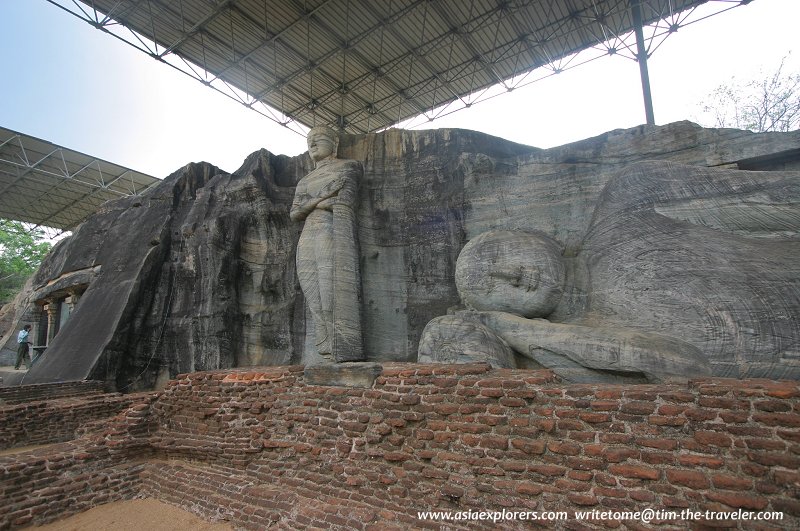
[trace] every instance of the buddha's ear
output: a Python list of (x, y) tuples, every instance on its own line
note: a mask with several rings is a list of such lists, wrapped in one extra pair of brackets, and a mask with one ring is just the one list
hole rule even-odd
[(534, 291), (538, 288), (541, 278), (541, 271), (539, 267), (535, 265), (525, 265), (524, 268), (524, 273), (527, 277), (527, 281), (528, 291)]
[(333, 154), (334, 158), (338, 158), (339, 137), (339, 133), (337, 133), (333, 135)]

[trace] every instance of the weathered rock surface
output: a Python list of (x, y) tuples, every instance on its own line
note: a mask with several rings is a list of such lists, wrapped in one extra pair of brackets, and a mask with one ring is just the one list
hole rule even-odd
[[(319, 362), (306, 349), (306, 311), (295, 270), (295, 253), (300, 228), (288, 219), (296, 182), (311, 170), (308, 155), (291, 158), (260, 152), (252, 154), (239, 170), (229, 175), (205, 163), (186, 166), (143, 196), (107, 204), (53, 251), (35, 278), (31, 295), (68, 274), (100, 266), (72, 315), (52, 341), (43, 359), (29, 372), (25, 383), (92, 378), (114, 381), (121, 390), (151, 386), (160, 375), (231, 366)], [(364, 348), (368, 361), (414, 361), (424, 325), (460, 302), (454, 279), (455, 261), (465, 242), (490, 229), (531, 231), (545, 234), (562, 245), (564, 257), (586, 256), (618, 290), (645, 290), (658, 276), (659, 246), (655, 240), (631, 278), (613, 265), (633, 260), (620, 242), (604, 240), (603, 224), (624, 223), (633, 211), (623, 208), (596, 215), (598, 204), (615, 205), (605, 185), (624, 167), (641, 160), (675, 161), (698, 166), (773, 168), (796, 167), (800, 133), (758, 135), (737, 130), (707, 130), (684, 121), (659, 128), (638, 127), (543, 151), (470, 131), (444, 130), (411, 132), (398, 130), (341, 139), (339, 157), (363, 161), (357, 217), (362, 279)], [(722, 305), (713, 320), (698, 315), (693, 331), (724, 340), (711, 343), (691, 334), (687, 339), (703, 351), (713, 343), (714, 373), (730, 376), (800, 377), (797, 342), (797, 307), (787, 299), (775, 296), (787, 303), (778, 310), (768, 301), (750, 306), (753, 316), (771, 312), (782, 324), (775, 328), (747, 329)], [(737, 246), (742, 238), (749, 242), (714, 271), (734, 273), (744, 253), (762, 254), (735, 277), (735, 283), (747, 283), (768, 261), (763, 247), (768, 244), (796, 257), (797, 227), (769, 228), (757, 237), (743, 220), (738, 227), (749, 235), (713, 228), (728, 215), (723, 208), (711, 215), (673, 203), (634, 222), (704, 225), (708, 232), (690, 237), (693, 243), (711, 246), (710, 256), (727, 241)], [(563, 323), (580, 309), (588, 323), (596, 314), (627, 324), (632, 312), (601, 297), (592, 300), (579, 283), (567, 289), (573, 307), (557, 308), (554, 314)], [(652, 333), (673, 334), (662, 314), (683, 311), (678, 295), (646, 317), (663, 323)], [(707, 275), (691, 281), (688, 270), (671, 284), (677, 290), (681, 282), (711, 282), (702, 293), (713, 293), (718, 286)], [(753, 361), (746, 350), (735, 350), (733, 361), (721, 361), (719, 354), (752, 344), (764, 346)], [(796, 270), (767, 270), (770, 279), (798, 279)], [(797, 204), (790, 201), (781, 207), (792, 220)], [(740, 301), (762, 291), (743, 290)], [(581, 278), (567, 260), (567, 275)], [(798, 173), (780, 177), (796, 185)], [(634, 243), (637, 248), (648, 245), (646, 238)], [(17, 315), (15, 327), (24, 321), (25, 315)]]
[(375, 380), (381, 373), (382, 365), (371, 362), (343, 362), (334, 364), (329, 363), (320, 365), (307, 365), (304, 370), (304, 378), (310, 385), (320, 385), (367, 388), (371, 388)]
[[(526, 232), (488, 231), (471, 240), (462, 251), (456, 267), (456, 282), (463, 302), (470, 308), (490, 312), (476, 319), (512, 346), (515, 351), (575, 381), (593, 381), (595, 375), (579, 375), (580, 367), (645, 376), (649, 381), (706, 375), (710, 364), (715, 375), (761, 377), (797, 377), (800, 300), (800, 184), (797, 173), (779, 171), (759, 173), (727, 169), (711, 169), (661, 162), (629, 164), (608, 181), (593, 212), (591, 225), (575, 254), (562, 256), (556, 243), (545, 245), (547, 238)], [(564, 263), (565, 279), (552, 266)], [(432, 338), (446, 335), (440, 330), (431, 330)], [(515, 316), (548, 318), (548, 321), (524, 319)], [(424, 342), (433, 357), (437, 353)]]
[(296, 293), (294, 259), (297, 231), (289, 222), (287, 206), (291, 201), (296, 180), (306, 172), (307, 159), (292, 160), (262, 151), (252, 154), (234, 177), (208, 164), (191, 164), (178, 171), (143, 196), (110, 203), (55, 248), (36, 275), (33, 286), (46, 286), (73, 272), (101, 266), (71, 316), (50, 344), (45, 354), (26, 376), (25, 383), (91, 378), (115, 382), (121, 390), (152, 386), (160, 374), (234, 366), (287, 364), (300, 341), (292, 333)]

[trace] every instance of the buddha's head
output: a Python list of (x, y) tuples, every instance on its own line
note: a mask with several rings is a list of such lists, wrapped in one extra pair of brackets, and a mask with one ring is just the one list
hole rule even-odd
[(457, 259), (455, 275), (458, 292), (465, 305), (472, 309), (482, 311), (502, 311), (530, 318), (547, 316), (554, 310), (562, 296), (565, 277), (565, 269), (559, 245), (547, 236), (525, 232), (492, 230), (481, 234), (467, 243)]
[(312, 159), (316, 162), (329, 158), (336, 158), (338, 146), (338, 136), (334, 130), (326, 126), (316, 126), (309, 131), (307, 138), (308, 152)]

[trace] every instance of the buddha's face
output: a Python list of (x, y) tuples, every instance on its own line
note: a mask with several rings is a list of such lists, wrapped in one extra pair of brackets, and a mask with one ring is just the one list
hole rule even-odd
[(323, 130), (312, 130), (307, 137), (307, 141), (309, 154), (314, 161), (317, 162), (335, 155), (334, 151), (336, 146), (335, 139), (327, 132)]
[(553, 311), (562, 295), (565, 272), (560, 250), (557, 244), (546, 236), (522, 232), (506, 231), (490, 231), (480, 235), (469, 242), (459, 255), (456, 266), (456, 286), (463, 302), (472, 309), (484, 311), (502, 311), (528, 317), (545, 317)]

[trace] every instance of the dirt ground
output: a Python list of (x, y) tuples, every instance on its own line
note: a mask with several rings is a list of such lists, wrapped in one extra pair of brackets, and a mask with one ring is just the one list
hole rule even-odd
[(146, 498), (115, 502), (99, 506), (86, 511), (40, 527), (36, 530), (57, 531), (144, 531), (230, 531), (234, 529), (229, 524), (208, 522), (186, 511), (153, 499)]

